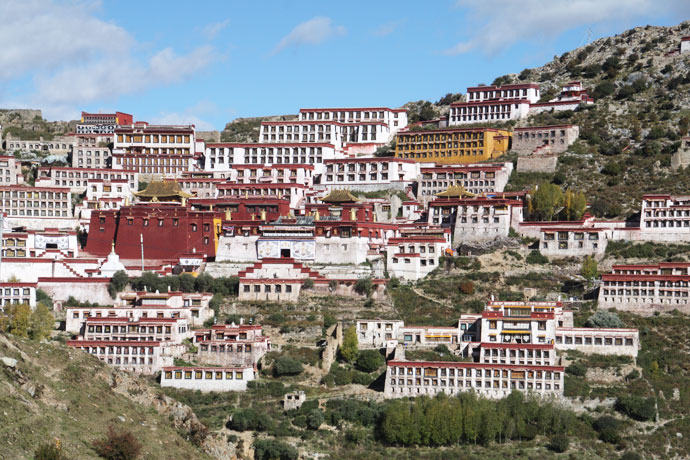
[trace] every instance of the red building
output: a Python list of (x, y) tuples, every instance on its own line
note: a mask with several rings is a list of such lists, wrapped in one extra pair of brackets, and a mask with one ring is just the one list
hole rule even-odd
[(222, 213), (214, 211), (196, 211), (187, 206), (169, 203), (143, 203), (132, 206), (127, 206), (117, 210), (100, 210), (92, 212), (86, 250), (90, 255), (105, 256), (110, 253), (114, 241), (115, 251), (122, 259), (140, 259), (143, 239), (144, 258), (162, 260), (179, 258), (191, 253), (202, 254), (211, 259), (215, 258), (219, 235), (222, 229)]

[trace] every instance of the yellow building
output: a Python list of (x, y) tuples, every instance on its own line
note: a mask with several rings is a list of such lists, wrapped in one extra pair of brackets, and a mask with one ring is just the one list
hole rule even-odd
[(501, 156), (509, 150), (511, 135), (510, 131), (492, 128), (466, 128), (458, 129), (425, 130), (402, 132), (397, 133), (396, 157), (415, 160), (417, 162), (431, 162), (443, 164), (457, 164), (481, 162)]

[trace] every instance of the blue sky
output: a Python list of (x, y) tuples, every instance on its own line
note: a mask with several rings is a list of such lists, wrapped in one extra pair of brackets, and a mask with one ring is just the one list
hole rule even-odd
[(582, 45), (590, 28), (593, 39), (619, 33), (630, 27), (645, 25), (674, 25), (690, 17), (690, 2), (683, 0), (438, 0), (433, 2), (393, 1), (272, 1), (254, 2), (222, 1), (184, 2), (174, 1), (0, 0), (0, 17), (4, 17), (0, 33), (0, 108), (28, 107), (42, 109), (46, 119), (75, 119), (81, 111), (125, 111), (139, 120), (162, 123), (196, 123), (200, 129), (219, 129), (236, 117), (297, 113), (300, 107), (329, 106), (398, 106), (417, 99), (437, 100), (447, 92), (464, 92), (467, 86), (490, 82), (497, 76), (546, 63), (555, 56)]

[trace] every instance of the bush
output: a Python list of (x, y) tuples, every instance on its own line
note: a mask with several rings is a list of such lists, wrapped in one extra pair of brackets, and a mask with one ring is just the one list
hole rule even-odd
[(308, 428), (314, 430), (318, 430), (320, 426), (324, 423), (324, 417), (322, 411), (317, 408), (311, 411), (307, 416), (306, 420), (306, 424)]
[(626, 451), (620, 458), (620, 460), (644, 460), (642, 456), (639, 454), (635, 452), (630, 451)]
[(617, 399), (614, 408), (618, 411), (638, 421), (646, 421), (654, 419), (656, 414), (656, 406), (654, 398), (644, 398), (637, 396), (631, 395), (629, 396), (622, 396)]
[(526, 258), (526, 262), (530, 264), (535, 264), (542, 265), (548, 263), (548, 258), (540, 253), (540, 251), (536, 250), (532, 250), (528, 255)]
[(569, 447), (570, 442), (568, 436), (563, 434), (559, 434), (554, 436), (550, 439), (548, 447), (553, 451), (559, 453), (563, 453), (567, 451)]
[(376, 370), (381, 367), (384, 363), (384, 359), (382, 355), (376, 350), (364, 350), (359, 353), (355, 364), (357, 368), (364, 372), (370, 373)]
[(227, 422), (227, 428), (237, 431), (268, 431), (272, 429), (275, 424), (268, 414), (264, 413), (259, 414), (255, 409), (251, 408), (241, 409), (232, 415), (232, 419)]
[(459, 285), (459, 291), (466, 295), (470, 295), (474, 293), (475, 291), (475, 287), (473, 283), (472, 282), (468, 280), (463, 280)]
[(621, 429), (621, 421), (611, 416), (602, 416), (594, 421), (593, 427), (599, 434), (599, 438), (604, 442), (614, 444), (618, 444), (622, 438), (619, 433)]
[(581, 377), (585, 376), (587, 368), (581, 363), (574, 363), (570, 365), (565, 369), (565, 372), (572, 375)]
[(303, 370), (303, 366), (301, 362), (287, 356), (281, 356), (274, 362), (273, 367), (273, 373), (275, 377), (290, 375), (296, 375), (300, 374)]
[(56, 444), (48, 442), (38, 447), (34, 453), (34, 460), (67, 460), (68, 458)]
[(604, 310), (599, 310), (593, 315), (589, 317), (585, 324), (586, 327), (597, 328), (619, 328), (623, 327), (623, 323), (615, 312), (611, 312)]
[(314, 285), (314, 281), (311, 279), (307, 279), (303, 282), (302, 287), (302, 288), (307, 289), (313, 289)]
[(299, 456), (298, 452), (294, 447), (282, 442), (272, 439), (258, 439), (253, 442), (254, 452), (254, 460), (297, 460)]
[(116, 431), (112, 426), (108, 426), (108, 431), (105, 438), (97, 441), (93, 441), (93, 447), (99, 457), (109, 460), (131, 460), (135, 459), (139, 456), (142, 446), (132, 433), (124, 430), (120, 431)]
[(331, 314), (329, 313), (324, 313), (323, 316), (323, 327), (327, 329), (337, 322), (336, 318)]
[(345, 332), (343, 339), (343, 342), (340, 348), (340, 356), (345, 360), (349, 362), (353, 362), (357, 357), (359, 352), (358, 347), (358, 341), (355, 326), (350, 326)]
[(354, 286), (354, 291), (359, 294), (368, 296), (371, 294), (373, 286), (371, 279), (367, 278), (363, 278), (357, 280)]

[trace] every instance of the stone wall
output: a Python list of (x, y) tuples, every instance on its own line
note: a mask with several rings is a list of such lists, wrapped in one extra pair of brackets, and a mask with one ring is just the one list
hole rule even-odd
[(109, 279), (87, 279), (69, 278), (63, 279), (52, 278), (42, 280), (38, 282), (38, 287), (44, 291), (55, 301), (66, 301), (70, 296), (81, 302), (87, 302), (96, 303), (100, 305), (113, 305), (114, 300), (110, 296), (108, 292)]
[(557, 155), (551, 155), (543, 156), (536, 155), (532, 156), (527, 156), (519, 157), (517, 163), (517, 172), (533, 172), (552, 173), (556, 171), (558, 158)]
[(322, 362), (322, 369), (328, 371), (335, 360), (337, 356), (338, 347), (342, 345), (343, 337), (343, 326), (342, 322), (338, 322), (326, 330), (326, 344), (322, 350), (321, 356)]

